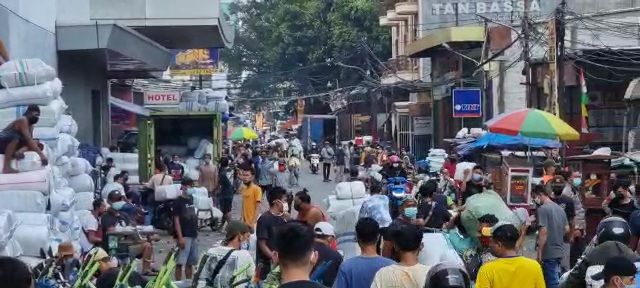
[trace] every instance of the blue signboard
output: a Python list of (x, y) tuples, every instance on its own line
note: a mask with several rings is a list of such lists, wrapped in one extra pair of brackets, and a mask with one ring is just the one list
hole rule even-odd
[(482, 113), (481, 90), (477, 88), (466, 88), (462, 89), (454, 89), (452, 93), (453, 107), (453, 118), (464, 118), (481, 117)]

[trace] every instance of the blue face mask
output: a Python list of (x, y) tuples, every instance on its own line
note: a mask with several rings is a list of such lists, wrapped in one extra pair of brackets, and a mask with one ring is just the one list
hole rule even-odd
[(249, 242), (247, 241), (245, 241), (241, 243), (240, 248), (242, 250), (249, 250)]
[(482, 175), (477, 173), (474, 173), (472, 176), (472, 180), (476, 182), (480, 182), (482, 179)]
[(115, 202), (111, 204), (111, 206), (113, 209), (118, 211), (122, 209), (125, 204), (125, 202), (123, 201), (117, 201), (119, 202)]
[(573, 182), (572, 184), (577, 187), (581, 186), (582, 182), (582, 179), (580, 178), (574, 178), (572, 182)]
[(417, 213), (418, 211), (417, 207), (408, 207), (404, 209), (404, 213), (405, 217), (412, 219), (414, 219), (417, 217)]
[(194, 188), (190, 187), (192, 188), (188, 188), (185, 192), (186, 195), (193, 196), (195, 193), (196, 192)]

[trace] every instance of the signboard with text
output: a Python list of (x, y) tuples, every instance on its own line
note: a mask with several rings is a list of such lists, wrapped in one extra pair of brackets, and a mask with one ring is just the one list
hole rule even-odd
[(219, 50), (216, 48), (211, 48), (207, 49), (185, 49), (187, 50), (175, 49), (172, 50), (172, 61), (170, 65), (170, 73), (172, 76), (179, 75), (211, 75), (219, 71)]
[(180, 100), (180, 92), (176, 91), (145, 91), (144, 94), (144, 105), (175, 105), (179, 104)]
[(482, 117), (482, 94), (480, 89), (474, 88), (461, 88), (459, 89), (454, 89), (452, 92), (453, 108), (453, 112), (452, 114), (454, 118), (467, 118)]
[(433, 124), (432, 117), (428, 116), (422, 116), (420, 117), (413, 117), (413, 129), (414, 135), (419, 136), (424, 135), (428, 135), (433, 133)]

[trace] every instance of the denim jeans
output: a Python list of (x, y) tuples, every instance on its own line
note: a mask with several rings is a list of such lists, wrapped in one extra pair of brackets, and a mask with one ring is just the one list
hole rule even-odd
[(542, 260), (542, 268), (545, 282), (547, 288), (557, 288), (559, 285), (559, 280), (561, 271), (560, 267), (562, 258), (556, 258), (552, 259), (546, 259)]

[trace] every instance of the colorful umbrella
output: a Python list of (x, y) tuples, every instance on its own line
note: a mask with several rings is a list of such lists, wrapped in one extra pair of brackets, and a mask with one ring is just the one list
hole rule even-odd
[(258, 139), (258, 135), (256, 132), (249, 128), (245, 127), (239, 127), (231, 131), (229, 138), (234, 141), (253, 140)]
[(516, 111), (499, 115), (485, 123), (490, 132), (515, 136), (520, 135), (527, 137), (543, 138), (550, 139), (559, 139), (564, 141), (579, 140), (580, 134), (565, 122), (556, 116), (544, 111), (536, 109), (522, 109)]

